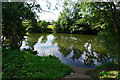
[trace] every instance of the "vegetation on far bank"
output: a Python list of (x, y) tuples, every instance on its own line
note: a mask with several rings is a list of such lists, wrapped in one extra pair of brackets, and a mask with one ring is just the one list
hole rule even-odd
[(53, 56), (37, 56), (33, 55), (31, 51), (23, 51), (8, 49), (3, 49), (2, 52), (3, 56), (2, 57), (3, 61), (2, 68), (2, 76), (3, 80), (5, 78), (37, 78), (46, 79), (50, 79), (52, 80), (57, 79), (63, 76), (72, 72), (72, 71), (68, 66), (61, 63), (58, 58), (57, 58)]

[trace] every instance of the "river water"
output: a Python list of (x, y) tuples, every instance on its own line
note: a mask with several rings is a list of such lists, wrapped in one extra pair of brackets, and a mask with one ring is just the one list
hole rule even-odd
[(21, 48), (22, 49), (26, 48), (27, 49), (29, 48), (34, 50), (38, 52), (37, 56), (44, 56), (53, 55), (59, 58), (60, 61), (65, 64), (70, 65), (81, 67), (88, 68), (94, 68), (104, 62), (109, 60), (110, 58), (109, 54), (107, 54), (105, 49), (104, 46), (102, 46), (96, 38), (96, 35), (88, 35), (72, 34), (39, 34), (33, 33), (35, 34), (30, 34), (30, 36), (24, 38), (27, 38), (24, 40), (22, 45)]

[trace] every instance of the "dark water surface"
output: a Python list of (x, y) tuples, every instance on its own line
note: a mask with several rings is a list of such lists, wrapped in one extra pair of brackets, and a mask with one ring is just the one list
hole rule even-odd
[(30, 48), (35, 50), (38, 51), (38, 56), (44, 56), (53, 55), (59, 58), (60, 61), (65, 64), (70, 65), (89, 68), (94, 68), (94, 67), (99, 65), (104, 62), (109, 60), (110, 59), (108, 54), (106, 52), (103, 46), (99, 44), (96, 38), (96, 35), (88, 35), (72, 34), (30, 34), (30, 36), (28, 37), (26, 37), (26, 39), (23, 43), (21, 47), (21, 49), (26, 48)]

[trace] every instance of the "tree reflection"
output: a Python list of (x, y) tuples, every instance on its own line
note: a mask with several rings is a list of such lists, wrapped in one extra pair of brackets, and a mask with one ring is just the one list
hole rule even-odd
[(73, 56), (70, 58), (74, 60), (73, 61), (76, 59), (79, 59), (83, 53), (81, 50), (76, 49), (72, 49), (73, 51)]
[(61, 47), (59, 47), (58, 51), (64, 55), (64, 57), (66, 57), (70, 54), (72, 50), (67, 48)]
[[(54, 38), (51, 39), (53, 39), (52, 41), (52, 45), (57, 44), (58, 50), (62, 55), (64, 57), (70, 58), (71, 60), (76, 61), (76, 60), (81, 62), (89, 66), (92, 65), (94, 65), (99, 62), (103, 63), (109, 61), (114, 61), (115, 57), (112, 55), (106, 52), (105, 47), (98, 43), (98, 42), (95, 35), (85, 35), (69, 34), (53, 34)], [(48, 40), (48, 35), (50, 34), (31, 34), (26, 40), (26, 45), (30, 47), (29, 48), (34, 50), (34, 45), (36, 45), (36, 43), (43, 43), (43, 44), (47, 42)], [(54, 47), (56, 47), (55, 45)], [(55, 51), (57, 51), (56, 49)], [(47, 47), (47, 44), (46, 45)]]
[(45, 34), (42, 36), (41, 43), (46, 43), (47, 42), (47, 38), (48, 34)]
[(70, 57), (74, 62), (76, 60), (74, 59), (80, 60), (85, 64), (89, 66), (91, 65), (95, 65), (96, 61), (99, 62), (103, 62), (101, 63), (109, 61), (111, 59), (112, 61), (112, 57), (111, 55), (106, 53), (104, 47), (97, 42), (95, 37), (97, 36), (90, 35), (86, 36), (88, 35), (81, 36), (83, 35), (78, 35), (70, 34), (72, 35), (64, 34), (54, 34), (54, 40), (52, 41), (52, 45), (53, 44), (57, 43), (58, 48), (59, 46), (58, 50), (64, 57), (68, 57), (68, 55), (70, 55), (71, 53), (72, 57)]
[(26, 46), (29, 46), (30, 49), (34, 50), (34, 45), (36, 45), (36, 44), (40, 38), (41, 42), (42, 43), (46, 43), (47, 41), (47, 36), (50, 34), (30, 34), (25, 41), (26, 42)]

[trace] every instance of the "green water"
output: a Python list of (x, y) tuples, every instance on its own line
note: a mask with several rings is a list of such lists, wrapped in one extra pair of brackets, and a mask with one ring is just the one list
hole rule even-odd
[(38, 56), (44, 56), (53, 55), (59, 58), (60, 61), (65, 64), (70, 65), (78, 66), (80, 67), (93, 68), (98, 65), (99, 65), (104, 62), (109, 60), (110, 58), (110, 57), (106, 52), (106, 51), (102, 45), (100, 44), (98, 39), (96, 39), (96, 35), (88, 35), (72, 34), (30, 34), (30, 36), (28, 37), (26, 37), (26, 39), (23, 43), (21, 47), (21, 49), (25, 48), (29, 48), (37, 51), (38, 52)]

